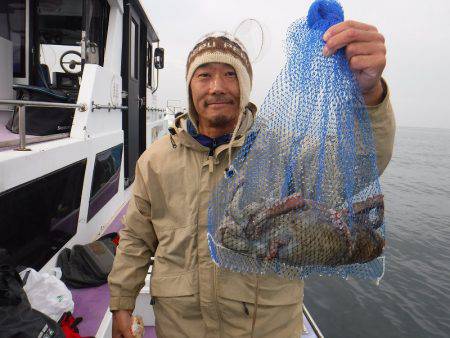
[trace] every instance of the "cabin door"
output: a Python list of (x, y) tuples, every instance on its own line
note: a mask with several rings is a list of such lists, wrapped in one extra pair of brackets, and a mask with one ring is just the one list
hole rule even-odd
[(145, 115), (145, 96), (142, 96), (142, 82), (145, 87), (145, 77), (142, 71), (146, 66), (146, 60), (142, 56), (145, 51), (145, 44), (142, 44), (142, 40), (141, 36), (144, 24), (140, 19), (136, 12), (130, 4), (126, 9), (124, 19), (124, 52), (125, 68), (123, 73), (126, 84), (127, 98), (124, 100), (129, 109), (123, 111), (124, 149), (125, 171), (124, 169), (125, 181), (125, 187), (129, 186), (134, 180), (136, 162), (145, 148), (141, 144), (143, 139), (145, 142), (145, 118), (141, 117), (143, 112)]

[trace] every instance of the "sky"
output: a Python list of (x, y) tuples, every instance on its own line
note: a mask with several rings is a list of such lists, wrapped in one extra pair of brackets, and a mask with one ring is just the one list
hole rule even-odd
[[(387, 65), (383, 74), (391, 91), (391, 99), (394, 109), (398, 126), (440, 128), (450, 129), (450, 105), (447, 100), (450, 96), (450, 1), (446, 0), (341, 0), (346, 18), (375, 25), (385, 37), (387, 49)], [(233, 32), (240, 22), (249, 18), (257, 19), (263, 25), (265, 33), (263, 53), (259, 61), (253, 64), (254, 74), (251, 100), (259, 106), (285, 62), (283, 43), (288, 26), (297, 19), (306, 16), (311, 0), (280, 0), (276, 1), (248, 0), (229, 0), (223, 1), (201, 0), (141, 0), (160, 39), (160, 47), (165, 48), (165, 68), (161, 71), (158, 93), (159, 106), (165, 107), (167, 100), (180, 100), (181, 104), (186, 104), (185, 64), (188, 53), (199, 39), (206, 33), (219, 30)]]

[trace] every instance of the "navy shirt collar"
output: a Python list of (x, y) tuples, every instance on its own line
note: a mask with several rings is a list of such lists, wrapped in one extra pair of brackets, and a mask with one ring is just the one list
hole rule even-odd
[(227, 134), (220, 136), (216, 138), (211, 138), (205, 135), (198, 133), (194, 126), (192, 122), (188, 118), (187, 123), (187, 129), (188, 133), (202, 145), (209, 148), (210, 150), (210, 156), (212, 156), (214, 151), (218, 146), (229, 143), (231, 138), (231, 134)]

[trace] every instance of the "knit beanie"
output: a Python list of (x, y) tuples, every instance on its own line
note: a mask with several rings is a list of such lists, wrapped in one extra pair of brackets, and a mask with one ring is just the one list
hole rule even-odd
[(240, 91), (240, 114), (242, 114), (249, 103), (249, 99), (252, 83), (252, 67), (244, 47), (234, 39), (221, 35), (214, 36), (210, 35), (203, 39), (194, 46), (188, 57), (186, 67), (186, 81), (188, 93), (189, 109), (188, 113), (191, 120), (198, 130), (198, 114), (194, 106), (190, 90), (190, 83), (195, 70), (200, 66), (209, 63), (224, 63), (233, 67), (237, 75)]

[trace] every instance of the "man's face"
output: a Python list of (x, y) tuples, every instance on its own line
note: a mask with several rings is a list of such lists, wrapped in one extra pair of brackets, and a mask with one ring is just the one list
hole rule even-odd
[(196, 110), (199, 116), (199, 123), (201, 128), (222, 128), (226, 131), (232, 130), (237, 122), (239, 113), (240, 90), (236, 72), (232, 66), (222, 63), (208, 63), (197, 68), (193, 75), (190, 84), (191, 96)]

